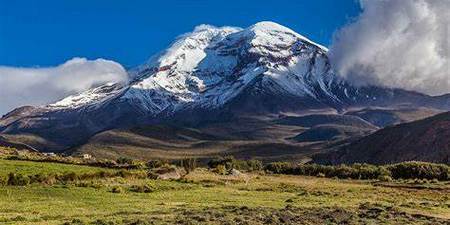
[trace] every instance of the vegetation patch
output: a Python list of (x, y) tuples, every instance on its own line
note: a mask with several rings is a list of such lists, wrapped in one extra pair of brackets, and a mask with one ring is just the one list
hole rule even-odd
[(371, 179), (375, 179), (383, 181), (390, 181), (393, 179), (413, 179), (438, 180), (445, 181), (450, 180), (450, 166), (443, 164), (438, 164), (422, 162), (406, 162), (385, 166), (381, 166), (366, 164), (362, 164), (342, 165), (332, 166), (313, 164), (301, 164), (295, 165), (291, 163), (283, 162), (274, 162), (265, 166), (265, 170), (272, 173), (277, 174), (303, 175), (310, 176), (346, 179), (360, 179), (364, 180)]
[[(395, 165), (391, 168), (361, 164), (346, 166), (295, 165), (288, 163), (274, 163), (260, 169), (258, 161), (247, 162), (224, 157), (209, 168), (198, 168), (194, 159), (184, 159), (172, 164), (168, 162), (149, 162), (139, 169), (110, 168), (50, 162), (39, 162), (20, 160), (0, 160), (0, 223), (11, 224), (36, 224), (40, 225), (85, 224), (214, 224), (408, 224), (414, 225), (425, 224), (450, 224), (450, 182), (444, 179), (445, 166), (410, 163), (406, 166)], [(171, 173), (184, 170), (180, 178), (164, 180), (153, 176)], [(393, 175), (400, 171), (414, 169), (414, 174), (423, 178), (399, 178), (407, 175)], [(431, 169), (435, 175), (430, 177), (422, 171), (428, 166), (436, 166)], [(383, 181), (377, 177), (384, 173), (391, 178)], [(121, 163), (131, 163), (127, 160), (120, 159)], [(221, 167), (225, 172), (219, 173)]]

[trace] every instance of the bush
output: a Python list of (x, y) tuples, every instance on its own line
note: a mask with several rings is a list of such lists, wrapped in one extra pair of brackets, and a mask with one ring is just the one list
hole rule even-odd
[(25, 186), (29, 184), (30, 182), (30, 180), (28, 176), (25, 176), (21, 174), (10, 173), (8, 174), (7, 185), (18, 186)]
[(183, 159), (179, 161), (179, 166), (185, 169), (186, 173), (188, 174), (197, 168), (197, 159), (195, 158), (186, 158), (188, 159)]
[(378, 180), (381, 181), (385, 182), (389, 182), (393, 180), (391, 176), (386, 175), (382, 175), (378, 177)]
[(85, 225), (85, 224), (82, 220), (78, 219), (74, 219), (70, 222), (66, 222), (62, 224), (64, 225)]
[(117, 159), (116, 162), (117, 164), (124, 165), (132, 165), (133, 163), (133, 159), (125, 157), (121, 157)]
[(0, 177), (0, 186), (3, 186), (7, 184), (7, 179), (3, 178), (5, 177)]
[(334, 177), (345, 179), (349, 178), (354, 179), (376, 179), (386, 181), (394, 179), (421, 179), (431, 180), (435, 179), (440, 180), (450, 180), (450, 167), (446, 165), (421, 162), (407, 162), (384, 166), (378, 166), (366, 164), (339, 165), (335, 166), (329, 166), (313, 164), (294, 165), (284, 162), (274, 162), (276, 163), (271, 163), (265, 166), (265, 170), (277, 174), (284, 174), (301, 175), (327, 177), (331, 178)]
[(223, 165), (216, 165), (218, 166), (214, 169), (212, 170), (215, 172), (221, 175), (226, 175), (228, 172), (225, 166)]
[(147, 185), (133, 185), (130, 189), (131, 191), (141, 193), (150, 193), (155, 191), (155, 187), (149, 186), (151, 185), (145, 184)]
[(134, 176), (134, 174), (128, 171), (124, 170), (119, 170), (121, 171), (116, 172), (114, 176), (116, 177), (129, 178)]
[(227, 156), (225, 157), (221, 157), (214, 159), (210, 160), (208, 163), (208, 167), (211, 168), (215, 168), (220, 165), (224, 166), (227, 171), (231, 170), (234, 168), (235, 160), (233, 156)]
[(60, 181), (65, 182), (72, 182), (78, 180), (79, 180), (79, 176), (74, 172), (69, 172), (62, 175), (58, 176), (57, 175), (57, 179)]
[(161, 167), (165, 165), (166, 164), (168, 163), (161, 160), (151, 160), (146, 163), (147, 168), (152, 169)]
[(250, 171), (259, 171), (263, 169), (263, 163), (261, 161), (257, 160), (250, 160), (248, 161), (247, 162), (247, 166), (248, 166), (247, 170)]
[(257, 160), (246, 160), (248, 161), (242, 160), (238, 160), (236, 159), (232, 156), (228, 156), (224, 157), (220, 157), (215, 159), (210, 160), (208, 163), (208, 167), (212, 169), (216, 168), (220, 165), (224, 166), (227, 171), (232, 171), (230, 170), (235, 169), (245, 171), (258, 171), (263, 169), (263, 165), (261, 161)]
[(276, 162), (268, 164), (264, 168), (265, 170), (276, 174), (291, 174), (293, 167), (290, 163), (286, 162)]
[(401, 163), (390, 165), (385, 168), (391, 172), (393, 179), (426, 179), (431, 180), (435, 179), (440, 180), (450, 180), (450, 167), (446, 165), (442, 164), (438, 164), (421, 162), (404, 162)]
[(114, 186), (113, 188), (112, 186), (111, 192), (114, 193), (123, 193), (124, 191), (122, 187), (118, 186)]
[(102, 160), (97, 161), (93, 161), (87, 164), (89, 165), (99, 167), (110, 168), (114, 168), (118, 167), (118, 165), (115, 161), (104, 159)]
[(115, 223), (111, 221), (107, 221), (100, 219), (98, 219), (90, 223), (92, 225), (114, 225)]
[(146, 166), (147, 165), (143, 162), (138, 160), (134, 160), (131, 164), (126, 167), (128, 169), (144, 169)]
[(40, 173), (40, 174), (31, 175), (29, 176), (30, 180), (30, 183), (40, 183), (50, 185), (54, 184), (56, 181), (56, 175), (54, 174), (44, 174)]

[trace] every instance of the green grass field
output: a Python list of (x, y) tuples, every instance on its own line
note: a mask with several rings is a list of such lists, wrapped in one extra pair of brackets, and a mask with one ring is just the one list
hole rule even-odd
[[(131, 177), (127, 178), (119, 177), (99, 178), (46, 185), (36, 183), (25, 186), (0, 185), (0, 224), (431, 224), (450, 224), (450, 184), (443, 182), (417, 186), (406, 182), (386, 183), (371, 181), (344, 180), (312, 177), (279, 175), (247, 174), (237, 176), (216, 174), (200, 168), (189, 174), (184, 179), (168, 181)], [(40, 173), (56, 173), (67, 172), (86, 173), (102, 170), (112, 170), (93, 167), (52, 163), (0, 160), (0, 176), (5, 177), (11, 172), (30, 175)]]
[(0, 176), (5, 176), (9, 173), (13, 172), (18, 173), (25, 175), (29, 175), (41, 173), (49, 174), (52, 173), (64, 173), (71, 172), (84, 173), (102, 171), (113, 171), (112, 169), (108, 169), (96, 167), (75, 165), (70, 164), (52, 163), (46, 163), (26, 161), (20, 161), (4, 160), (0, 159)]

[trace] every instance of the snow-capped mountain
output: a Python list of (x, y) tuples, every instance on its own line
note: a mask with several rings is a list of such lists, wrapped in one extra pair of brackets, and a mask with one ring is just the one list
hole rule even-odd
[(333, 108), (339, 111), (349, 107), (368, 105), (413, 104), (418, 106), (427, 105), (444, 108), (450, 108), (449, 98), (435, 98), (417, 93), (376, 87), (356, 87), (338, 77), (330, 66), (326, 48), (309, 40), (288, 28), (272, 22), (261, 22), (245, 29), (230, 27), (216, 27), (205, 25), (198, 26), (193, 32), (180, 36), (168, 49), (153, 57), (146, 63), (128, 72), (132, 80), (127, 84), (107, 84), (67, 98), (46, 106), (13, 111), (0, 120), (0, 131), (5, 134), (33, 134), (51, 142), (55, 149), (67, 148), (81, 142), (97, 132), (112, 128), (139, 124), (167, 122), (174, 118), (185, 120), (210, 120), (214, 113), (227, 114), (278, 112), (297, 111), (312, 108)]
[[(108, 84), (75, 96), (71, 96), (48, 106), (50, 110), (71, 108), (72, 109), (98, 104), (108, 99), (120, 96), (116, 101), (131, 102), (151, 114), (157, 114), (164, 111), (171, 112), (187, 107), (217, 108), (228, 102), (240, 93), (260, 76), (263, 75), (262, 83), (275, 83), (286, 92), (294, 96), (318, 98), (318, 91), (332, 99), (339, 99), (331, 92), (330, 85), (334, 78), (329, 66), (326, 54), (327, 49), (315, 43), (287, 28), (272, 22), (260, 22), (246, 29), (227, 27), (218, 28), (206, 25), (199, 26), (191, 33), (181, 36), (172, 46), (162, 53), (154, 57), (147, 63), (131, 71), (132, 82), (127, 86), (118, 87), (113, 84)], [(319, 86), (321, 90), (316, 89), (315, 85)]]

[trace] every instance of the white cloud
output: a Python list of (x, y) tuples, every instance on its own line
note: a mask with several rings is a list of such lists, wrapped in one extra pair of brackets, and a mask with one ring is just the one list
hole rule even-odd
[(126, 82), (128, 78), (126, 72), (122, 66), (116, 62), (102, 59), (92, 60), (88, 60), (84, 58), (74, 58), (62, 64), (55, 67), (39, 68), (24, 68), (0, 66), (0, 114), (3, 114), (17, 107), (25, 105), (39, 105), (51, 103), (72, 94), (81, 92), (90, 88), (96, 86), (109, 82)]
[(359, 17), (352, 23), (344, 27), (337, 32), (330, 50), (330, 55), (332, 62), (340, 74), (349, 80), (361, 85), (369, 84), (382, 85), (390, 87), (398, 87), (423, 92), (434, 95), (448, 93), (450, 89), (450, 4), (450, 0), (360, 0), (363, 11)]

